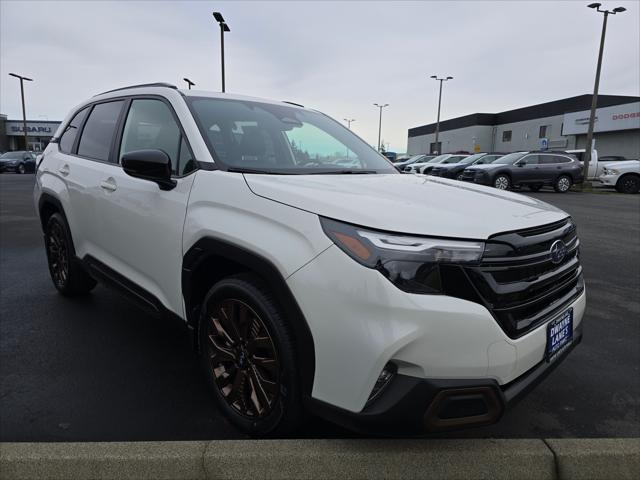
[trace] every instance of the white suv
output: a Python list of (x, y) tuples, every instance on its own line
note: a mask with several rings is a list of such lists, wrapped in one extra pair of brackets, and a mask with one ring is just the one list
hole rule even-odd
[(100, 281), (119, 290), (153, 312), (182, 319), (194, 332), (195, 346), (218, 408), (240, 429), (254, 435), (283, 434), (296, 428), (306, 410), (363, 432), (428, 431), (496, 422), (506, 407), (544, 377), (580, 341), (585, 294), (575, 225), (566, 213), (533, 198), (441, 178), (403, 175), (347, 128), (319, 112), (292, 104), (222, 94), (179, 90), (165, 83), (124, 88), (100, 94), (77, 106), (64, 121), (38, 164), (35, 201), (43, 229), (50, 272), (55, 286), (63, 295), (86, 294)]

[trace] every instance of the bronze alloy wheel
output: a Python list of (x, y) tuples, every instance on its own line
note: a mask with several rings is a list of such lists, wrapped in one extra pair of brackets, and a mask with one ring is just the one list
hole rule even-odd
[(276, 403), (280, 386), (278, 355), (273, 340), (260, 316), (248, 304), (236, 299), (224, 299), (210, 307), (207, 312), (206, 327), (206, 350), (217, 388), (230, 407), (243, 416), (253, 418), (260, 418), (269, 414)]
[(62, 227), (59, 223), (53, 222), (50, 227), (47, 234), (47, 247), (51, 273), (55, 284), (60, 287), (64, 286), (69, 274), (68, 253), (65, 237)]

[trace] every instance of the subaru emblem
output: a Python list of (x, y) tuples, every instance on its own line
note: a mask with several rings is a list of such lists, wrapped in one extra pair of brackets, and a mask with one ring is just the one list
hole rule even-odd
[(566, 247), (565, 243), (561, 240), (556, 240), (551, 246), (550, 250), (551, 260), (553, 264), (559, 264), (564, 258), (566, 254)]

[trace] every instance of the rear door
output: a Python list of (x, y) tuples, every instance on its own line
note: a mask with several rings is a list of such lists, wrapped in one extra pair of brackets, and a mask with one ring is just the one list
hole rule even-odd
[(160, 189), (156, 183), (127, 175), (118, 163), (108, 172), (104, 171), (99, 183), (108, 187), (100, 191), (101, 198), (100, 219), (103, 231), (98, 241), (105, 262), (123, 276), (152, 295), (166, 307), (178, 315), (184, 316), (181, 283), (182, 255), (182, 235), (189, 193), (194, 180), (195, 162), (190, 148), (179, 121), (169, 101), (159, 97), (135, 97), (128, 103), (114, 150), (116, 159), (120, 159), (123, 154), (136, 150), (157, 149), (164, 151), (171, 159), (173, 172), (177, 185), (174, 189), (166, 191)]
[(115, 100), (91, 105), (78, 113), (61, 136), (59, 143), (59, 162), (57, 166), (57, 173), (65, 184), (68, 198), (63, 200), (65, 211), (71, 230), (77, 255), (82, 259), (87, 255), (100, 256), (98, 241), (101, 230), (100, 219), (101, 201), (101, 180), (109, 170), (115, 168), (111, 156), (112, 145), (115, 137), (116, 127), (125, 104), (124, 100)]

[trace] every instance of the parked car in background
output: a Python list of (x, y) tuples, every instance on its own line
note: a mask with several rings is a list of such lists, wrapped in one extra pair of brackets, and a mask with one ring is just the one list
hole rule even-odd
[[(593, 149), (589, 165), (588, 180), (597, 180), (604, 172), (604, 168), (610, 164), (619, 162), (624, 157), (618, 156), (607, 156), (599, 157), (597, 150)], [(568, 150), (565, 152), (575, 155), (581, 164), (582, 166), (585, 152), (585, 149), (577, 149), (573, 150)]]
[(442, 161), (450, 155), (441, 155), (435, 156), (427, 160), (425, 154), (425, 158), (404, 167), (403, 173), (418, 173), (419, 168), (420, 168), (427, 164), (433, 164), (438, 163)]
[(384, 152), (383, 155), (384, 156), (392, 162), (395, 162), (397, 157), (397, 153), (395, 152)]
[(408, 158), (403, 161), (394, 163), (394, 165), (398, 170), (402, 171), (406, 166), (411, 165), (417, 163), (424, 163), (436, 157), (434, 155), (418, 154), (420, 155), (415, 155)]
[(455, 164), (470, 156), (465, 154), (448, 154), (443, 156), (447, 157), (437, 163), (431, 164), (427, 164), (422, 166), (418, 169), (419, 173), (425, 174), (429, 174), (433, 168), (437, 165)]
[(612, 162), (625, 161), (630, 160), (623, 156), (613, 155), (606, 155), (608, 156), (603, 156), (599, 157), (599, 161), (604, 162)]
[(33, 152), (27, 151), (14, 151), (12, 152), (7, 152), (1, 155), (0, 156), (0, 172), (5, 172), (9, 171), (21, 174), (27, 173), (31, 173), (35, 171), (35, 162), (36, 156)]
[(525, 185), (532, 191), (537, 191), (545, 185), (552, 185), (557, 192), (563, 193), (569, 190), (573, 184), (582, 182), (582, 166), (575, 156), (564, 152), (540, 151), (517, 152), (506, 155), (489, 164), (481, 165), (474, 165), (464, 169), (462, 180), (492, 186), (502, 190)]
[(640, 161), (636, 160), (629, 160), (627, 161), (616, 161), (615, 164), (608, 164), (603, 170), (603, 174), (598, 178), (598, 182), (603, 186), (615, 187), (618, 192), (631, 194), (640, 192)]
[(472, 165), (489, 164), (506, 154), (503, 153), (478, 153), (464, 158), (457, 163), (449, 164), (442, 163), (437, 165), (430, 171), (430, 175), (462, 180), (462, 174), (465, 168)]

